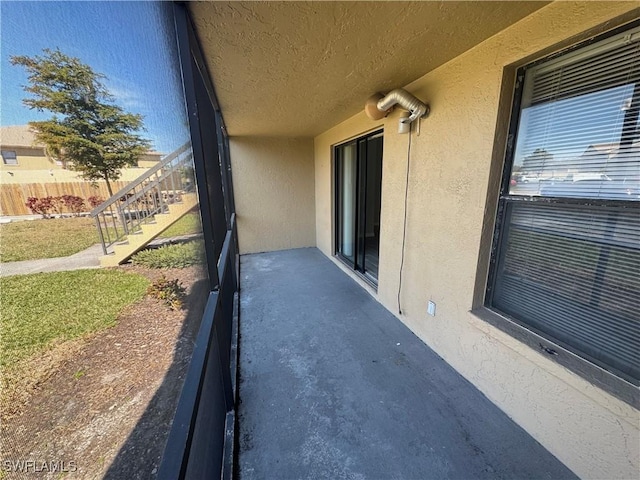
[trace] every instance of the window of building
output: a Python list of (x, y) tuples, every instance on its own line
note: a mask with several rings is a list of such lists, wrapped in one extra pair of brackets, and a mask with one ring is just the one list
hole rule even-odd
[(17, 165), (18, 163), (16, 153), (15, 151), (2, 150), (1, 153), (2, 158), (5, 165)]
[(489, 282), (485, 301), (487, 307), (624, 380), (638, 385), (640, 377), (640, 27), (636, 27), (521, 68), (518, 73), (511, 128), (512, 145), (508, 148), (499, 205)]
[(335, 249), (337, 256), (354, 269), (362, 274), (372, 283), (377, 284), (379, 251), (382, 166), (382, 149), (383, 141), (382, 132), (377, 132), (335, 147), (335, 212), (336, 226)]

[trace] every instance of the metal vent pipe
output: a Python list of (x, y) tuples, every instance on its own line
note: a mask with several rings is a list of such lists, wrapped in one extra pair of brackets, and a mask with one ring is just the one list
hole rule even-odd
[(377, 106), (378, 110), (385, 112), (397, 104), (410, 112), (410, 116), (400, 120), (401, 123), (410, 123), (419, 118), (428, 115), (429, 111), (429, 107), (410, 93), (403, 89), (394, 89), (381, 99), (378, 101)]

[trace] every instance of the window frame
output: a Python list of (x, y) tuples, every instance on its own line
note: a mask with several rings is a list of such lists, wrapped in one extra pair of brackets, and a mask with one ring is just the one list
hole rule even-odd
[[(13, 166), (19, 165), (17, 155), (17, 151), (15, 150), (1, 150), (0, 154), (2, 157), (3, 163), (4, 165)], [(5, 155), (11, 153), (13, 154), (12, 163), (9, 163)]]
[(492, 305), (496, 282), (499, 276), (498, 268), (501, 255), (505, 252), (504, 243), (509, 227), (508, 206), (522, 202), (540, 205), (559, 204), (569, 208), (587, 205), (597, 208), (630, 210), (640, 211), (640, 202), (634, 203), (626, 200), (593, 198), (550, 197), (510, 194), (510, 183), (515, 157), (516, 144), (519, 127), (525, 83), (525, 75), (528, 70), (543, 63), (562, 58), (578, 50), (583, 50), (592, 45), (640, 26), (640, 21), (634, 21), (603, 34), (523, 65), (517, 68), (509, 105), (510, 111), (508, 128), (497, 197), (495, 214), (487, 220), (494, 222), (489, 247), (490, 253), (486, 281), (482, 286), (484, 290), (481, 305), (471, 311), (479, 318), (496, 327), (611, 394), (636, 408), (640, 408), (640, 392), (637, 385), (611, 368), (605, 368), (600, 363), (577, 349), (558, 340), (549, 334), (541, 332), (524, 321), (506, 314)]

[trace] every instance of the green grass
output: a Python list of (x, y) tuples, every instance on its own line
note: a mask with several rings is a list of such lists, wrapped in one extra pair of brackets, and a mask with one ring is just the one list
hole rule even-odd
[(7, 262), (68, 256), (83, 250), (99, 242), (94, 220), (89, 218), (62, 218), (60, 219), (44, 219), (29, 221), (22, 221), (5, 224), (0, 224), (0, 262)]
[(2, 297), (2, 315), (0, 319), (0, 366), (10, 368), (19, 361), (46, 349), (53, 344), (80, 337), (92, 332), (114, 325), (119, 313), (123, 308), (144, 296), (149, 282), (140, 275), (114, 270), (83, 270), (25, 275), (0, 278), (0, 290)]
[(191, 212), (184, 216), (160, 235), (159, 238), (165, 238), (193, 234), (202, 232), (200, 216), (198, 212)]
[(149, 249), (140, 251), (132, 257), (132, 262), (137, 265), (141, 265), (151, 268), (183, 268), (194, 265), (204, 263), (205, 255), (203, 241), (193, 241), (188, 243), (168, 245), (155, 249)]

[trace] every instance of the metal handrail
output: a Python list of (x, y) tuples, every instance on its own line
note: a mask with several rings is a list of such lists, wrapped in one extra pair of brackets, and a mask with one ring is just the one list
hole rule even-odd
[(167, 212), (169, 204), (180, 202), (185, 191), (182, 177), (176, 181), (176, 173), (183, 167), (193, 168), (193, 156), (190, 141), (167, 156), (156, 165), (148, 170), (97, 207), (91, 212), (91, 216), (95, 218), (97, 228), (104, 254), (108, 254), (108, 248), (128, 235), (139, 230), (143, 224), (152, 221), (155, 215)]
[[(237, 329), (238, 287), (236, 281), (238, 274), (236, 267), (237, 245), (235, 241), (237, 230), (234, 213), (231, 220), (230, 228), (226, 233), (223, 247), (218, 260), (219, 290), (210, 292), (192, 354), (157, 476), (158, 480), (178, 480), (188, 478), (201, 478), (205, 468), (209, 476), (219, 478), (232, 478), (233, 437), (237, 391), (237, 337), (232, 335), (232, 330)], [(202, 441), (202, 435), (206, 435), (207, 441)], [(216, 460), (211, 461), (211, 456), (217, 456)], [(207, 414), (200, 414), (205, 409)]]
[(104, 202), (92, 210), (90, 214), (93, 218), (99, 214), (122, 197), (126, 195), (129, 191), (142, 183), (152, 175), (168, 165), (180, 155), (190, 149), (191, 149), (191, 142), (187, 142), (176, 150), (168, 155), (156, 165), (145, 172), (114, 194)]

